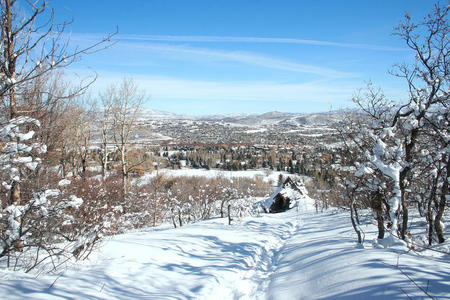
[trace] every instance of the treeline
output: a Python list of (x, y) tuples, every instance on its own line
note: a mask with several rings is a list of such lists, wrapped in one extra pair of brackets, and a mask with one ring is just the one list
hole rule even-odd
[(332, 165), (340, 163), (340, 158), (346, 154), (340, 149), (336, 148), (328, 148), (321, 145), (315, 145), (314, 150), (288, 149), (280, 147), (231, 146), (215, 145), (199, 147), (183, 146), (162, 147), (162, 149), (153, 149), (155, 155), (153, 159), (161, 156), (165, 159), (159, 161), (160, 165), (166, 168), (175, 168), (184, 167), (212, 169), (221, 169), (229, 171), (249, 170), (258, 169), (269, 169), (275, 171), (281, 171), (296, 174), (310, 176), (327, 181), (331, 181), (335, 178)]
[[(328, 184), (328, 188), (332, 188), (335, 183), (336, 171), (353, 163), (345, 158), (348, 154), (345, 149), (325, 147), (319, 144), (306, 149), (288, 149), (280, 146), (276, 147), (235, 146), (221, 145), (197, 146), (146, 146), (141, 144), (137, 146), (131, 141), (126, 155), (128, 170), (128, 176), (141, 176), (156, 169), (162, 169), (166, 168), (173, 169), (185, 168), (202, 169), (220, 169), (226, 171), (254, 170), (261, 169), (286, 172), (292, 174), (308, 176), (323, 184)], [(77, 175), (81, 176), (91, 167), (95, 168), (103, 163), (103, 146), (90, 147), (86, 144), (88, 148), (82, 161), (78, 152), (68, 152), (65, 159), (60, 159), (61, 167), (65, 170), (64, 174)], [(121, 169), (121, 153), (117, 148), (111, 147), (108, 151), (108, 160), (103, 169), (107, 172), (113, 172)], [(89, 142), (99, 144), (91, 138)]]

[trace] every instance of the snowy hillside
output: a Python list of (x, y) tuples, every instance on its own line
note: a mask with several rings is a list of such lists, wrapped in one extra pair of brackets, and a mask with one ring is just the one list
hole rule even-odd
[(184, 119), (188, 119), (191, 117), (184, 115), (182, 115), (165, 111), (162, 111), (153, 109), (145, 108), (141, 108), (139, 111), (138, 116), (138, 120), (142, 122), (142, 121), (151, 120), (155, 120), (176, 119), (181, 120)]
[(251, 125), (253, 126), (258, 125), (265, 125), (272, 124), (301, 126), (308, 125), (312, 126), (315, 125), (329, 125), (344, 118), (344, 111), (335, 111), (333, 112), (309, 114), (305, 113), (286, 113), (274, 111), (261, 114), (244, 114), (205, 116), (197, 117), (201, 120), (211, 120), (220, 121), (228, 123)]
[(372, 247), (370, 240), (376, 233), (375, 225), (363, 225), (366, 235), (365, 249), (356, 247), (355, 237), (348, 220), (348, 213), (335, 210), (319, 213), (314, 212), (312, 201), (305, 198), (298, 207), (284, 213), (252, 217), (236, 220), (229, 226), (226, 219), (214, 219), (174, 229), (163, 227), (138, 231), (112, 237), (81, 266), (70, 267), (58, 274), (49, 275), (37, 274), (26, 274), (2, 270), (0, 274), (0, 288), (7, 299), (236, 299), (400, 299), (408, 298), (417, 299), (427, 298), (425, 292), (436, 298), (448, 298), (450, 287), (450, 261), (448, 255), (424, 252), (420, 253), (407, 252), (401, 247), (382, 249)]
[(284, 124), (282, 123), (297, 125), (329, 125), (334, 122), (341, 120), (344, 116), (344, 111), (338, 111), (319, 113), (287, 113), (274, 111), (261, 114), (240, 113), (217, 115), (206, 115), (194, 116), (178, 114), (169, 112), (145, 108), (139, 110), (138, 118), (140, 122), (155, 120), (196, 120), (213, 121), (230, 123), (251, 125), (274, 124)]

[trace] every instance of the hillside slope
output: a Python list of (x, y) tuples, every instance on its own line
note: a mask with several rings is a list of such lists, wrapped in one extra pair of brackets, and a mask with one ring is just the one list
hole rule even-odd
[[(349, 222), (347, 213), (333, 210), (323, 213), (315, 213), (311, 200), (305, 200), (297, 207), (285, 213), (240, 219), (229, 226), (226, 219), (215, 219), (174, 229), (161, 227), (116, 236), (105, 242), (102, 248), (93, 254), (90, 260), (81, 266), (71, 267), (59, 274), (39, 276), (0, 270), (0, 288), (7, 299), (137, 299), (141, 298), (152, 299), (316, 299), (320, 298), (347, 299), (387, 299), (406, 298), (421, 299), (426, 296), (402, 271), (432, 295), (439, 298), (449, 297), (450, 285), (450, 258), (444, 255), (435, 257), (403, 252), (400, 248), (382, 249), (373, 248), (366, 242), (366, 249), (356, 247), (355, 238)], [(365, 225), (366, 239), (375, 232), (375, 225)]]

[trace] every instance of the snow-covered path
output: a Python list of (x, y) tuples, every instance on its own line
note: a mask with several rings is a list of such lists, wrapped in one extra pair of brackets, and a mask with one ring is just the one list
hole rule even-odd
[(273, 263), (280, 249), (297, 229), (295, 216), (286, 218), (275, 215), (266, 215), (262, 217), (249, 218), (229, 226), (226, 219), (215, 219), (185, 226), (181, 228), (143, 231), (117, 236), (106, 242), (98, 253), (94, 255), (89, 263), (76, 269), (70, 268), (59, 276), (40, 275), (37, 279), (27, 275), (3, 272), (0, 287), (8, 295), (8, 299), (21, 299), (25, 298), (42, 299), (62, 298), (73, 299), (134, 299), (138, 298), (155, 299), (231, 299), (241, 298), (246, 299), (264, 298), (269, 276), (274, 268)]
[[(332, 211), (320, 214), (310, 213), (302, 213), (299, 229), (289, 240), (287, 244), (282, 248), (276, 271), (270, 278), (270, 282), (266, 294), (268, 299), (411, 299), (428, 299), (427, 295), (409, 279), (407, 275), (432, 296), (441, 299), (450, 299), (450, 258), (448, 254), (441, 257), (423, 256), (412, 252), (406, 253), (403, 248), (380, 249), (372, 247), (370, 241), (365, 243), (366, 249), (355, 247), (355, 235), (350, 226), (348, 214)], [(363, 228), (366, 233), (367, 237), (375, 237), (375, 226), (369, 225)]]
[[(188, 225), (178, 229), (162, 228), (119, 235), (111, 239), (82, 266), (69, 268), (63, 274), (34, 276), (4, 271), (0, 271), (0, 288), (7, 299), (306, 299), (329, 298), (337, 299), (398, 298), (412, 298), (421, 299), (426, 295), (394, 266), (398, 260), (400, 268), (433, 295), (442, 298), (450, 296), (450, 258), (419, 258), (416, 254), (397, 254), (395, 249), (361, 249), (355, 247), (355, 239), (346, 213), (332, 211), (321, 214), (314, 213), (309, 206), (280, 214), (246, 218), (229, 226), (226, 219), (215, 219)], [(373, 229), (368, 226), (366, 233)]]

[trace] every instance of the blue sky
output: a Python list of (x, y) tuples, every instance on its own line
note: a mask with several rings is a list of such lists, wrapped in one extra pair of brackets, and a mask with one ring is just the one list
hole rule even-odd
[(71, 71), (83, 76), (95, 70), (99, 77), (92, 91), (93, 97), (108, 85), (120, 82), (123, 77), (132, 77), (150, 98), (144, 105), (149, 108), (187, 114), (246, 113), (261, 113), (269, 111), (298, 112), (316, 112), (351, 107), (351, 96), (369, 80), (384, 89), (386, 95), (399, 100), (407, 94), (404, 82), (387, 74), (393, 64), (412, 61), (412, 54), (398, 37), (392, 35), (393, 29), (402, 19), (405, 12), (409, 11), (413, 19), (420, 20), (432, 9), (432, 1), (404, 0), (313, 1), (213, 0), (206, 1), (134, 0), (121, 1), (53, 0), (51, 4), (58, 19), (74, 18), (70, 28), (72, 44), (83, 46), (95, 41), (119, 27), (116, 44), (107, 50), (87, 56), (71, 67)]

